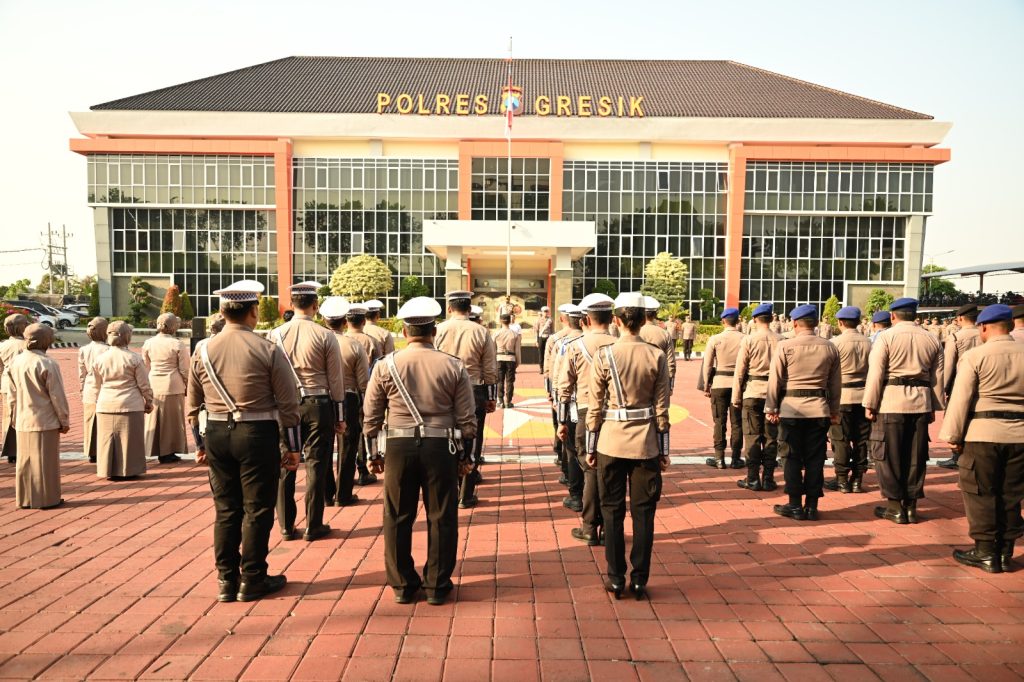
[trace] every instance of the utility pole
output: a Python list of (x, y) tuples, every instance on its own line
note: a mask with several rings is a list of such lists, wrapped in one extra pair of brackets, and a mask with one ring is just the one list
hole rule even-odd
[(53, 234), (50, 223), (48, 223), (47, 228), (47, 271), (49, 282), (49, 293), (53, 294), (53, 280), (52, 276), (53, 270), (53, 247), (52, 240)]
[(65, 225), (62, 225), (62, 252), (64, 268), (64, 294), (66, 297), (69, 293), (69, 270), (67, 254), (67, 238), (68, 236)]
[(60, 237), (61, 239), (61, 246), (54, 246), (54, 238), (58, 235), (52, 228), (50, 223), (48, 223), (46, 237), (46, 266), (49, 285), (49, 293), (54, 294), (54, 280), (55, 274), (54, 251), (60, 251), (60, 256), (59, 261), (63, 268), (64, 294), (67, 295), (70, 289), (70, 272), (68, 264), (67, 251), (67, 240), (69, 236), (74, 237), (73, 233), (68, 233), (66, 229), (66, 225), (62, 225)]

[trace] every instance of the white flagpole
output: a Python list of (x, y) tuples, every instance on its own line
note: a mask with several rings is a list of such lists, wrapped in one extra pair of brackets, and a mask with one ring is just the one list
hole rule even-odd
[[(512, 220), (512, 139), (511, 118), (512, 114), (506, 112), (507, 162), (507, 219), (506, 278), (506, 298), (510, 297), (511, 293), (511, 242)], [(512, 36), (509, 40), (507, 64), (508, 68), (508, 95), (507, 111), (511, 111), (511, 107), (512, 67)]]

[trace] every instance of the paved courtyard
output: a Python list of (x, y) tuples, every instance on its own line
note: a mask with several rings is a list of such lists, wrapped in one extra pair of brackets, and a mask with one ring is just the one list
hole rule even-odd
[[(919, 526), (897, 526), (873, 519), (878, 489), (870, 472), (867, 495), (827, 495), (819, 523), (796, 522), (770, 513), (781, 494), (751, 493), (735, 487), (738, 471), (719, 472), (694, 463), (708, 451), (710, 415), (706, 401), (693, 390), (698, 362), (681, 363), (672, 412), (675, 463), (668, 473), (658, 514), (650, 601), (615, 601), (602, 590), (603, 548), (582, 547), (569, 536), (577, 516), (560, 505), (564, 493), (551, 462), (550, 431), (535, 366), (523, 369), (517, 387), (517, 408), (488, 420), (488, 463), (479, 508), (460, 512), (460, 545), (454, 598), (442, 607), (395, 605), (384, 583), (380, 485), (361, 488), (357, 507), (326, 510), (331, 536), (315, 543), (271, 541), (271, 572), (286, 572), (290, 585), (276, 597), (250, 604), (217, 604), (211, 548), (213, 514), (205, 471), (190, 462), (154, 467), (141, 482), (100, 481), (80, 455), (81, 424), (62, 441), (65, 507), (54, 511), (22, 511), (13, 505), (13, 466), (0, 463), (0, 678), (257, 680), (304, 679), (388, 680), (707, 680), (1017, 680), (1024, 677), (1024, 571), (993, 576), (964, 568), (950, 559), (951, 548), (968, 544), (955, 473), (932, 468)], [(426, 531), (421, 518), (414, 537), (414, 554), (423, 561)], [(74, 352), (55, 351), (74, 387)], [(936, 437), (933, 458), (947, 456)]]

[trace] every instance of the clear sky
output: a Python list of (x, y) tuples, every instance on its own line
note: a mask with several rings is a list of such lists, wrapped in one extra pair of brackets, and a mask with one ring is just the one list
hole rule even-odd
[[(863, 0), (856, 2), (797, 0), (688, 0), (463, 2), (391, 0), (376, 2), (153, 0), (0, 0), (0, 107), (5, 157), (0, 165), (0, 251), (37, 247), (48, 222), (72, 230), (70, 261), (78, 275), (95, 272), (92, 218), (86, 204), (85, 159), (68, 151), (68, 139), (77, 134), (66, 112), (86, 110), (90, 105), (290, 55), (429, 56), (504, 56), (510, 34), (517, 57), (707, 59), (731, 59), (932, 115), (955, 126), (943, 145), (952, 147), (952, 162), (939, 166), (925, 252), (947, 267), (1024, 259), (1023, 176), (1024, 137), (1019, 130), (1024, 107), (1024, 0)], [(0, 283), (26, 276), (37, 282), (42, 253), (0, 253)], [(1024, 291), (1024, 276), (991, 277), (986, 289)]]

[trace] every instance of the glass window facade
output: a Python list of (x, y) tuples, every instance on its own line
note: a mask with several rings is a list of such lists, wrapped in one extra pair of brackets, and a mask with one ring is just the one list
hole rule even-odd
[(257, 156), (147, 155), (97, 155), (88, 156), (88, 203), (93, 204), (132, 204), (211, 205), (238, 204), (273, 207), (275, 184), (273, 158)]
[(294, 205), (293, 270), (296, 281), (311, 279), (327, 283), (334, 269), (351, 254), (367, 253), (384, 260), (394, 273), (394, 287), (384, 301), (389, 315), (397, 310), (400, 279), (411, 275), (418, 277), (437, 298), (443, 296), (445, 287), (443, 266), (434, 255), (424, 249), (422, 236), (423, 220), (458, 219), (458, 160), (372, 158), (368, 159), (296, 158), (294, 164)]
[(566, 161), (564, 167), (563, 220), (596, 221), (597, 248), (575, 265), (574, 299), (593, 291), (597, 280), (608, 279), (621, 291), (639, 290), (644, 278), (644, 265), (659, 252), (668, 251), (688, 265), (690, 281), (690, 309), (696, 315), (700, 289), (708, 288), (724, 299), (725, 275), (725, 218), (727, 202), (727, 163)]
[(933, 166), (929, 164), (770, 162), (751, 161), (746, 166), (745, 211), (859, 212), (898, 213), (932, 213)]
[(549, 215), (550, 181), (550, 158), (513, 158), (511, 179), (512, 187), (511, 197), (509, 193), (509, 158), (473, 158), (472, 163), (472, 220), (508, 220), (508, 204), (511, 199), (512, 220), (547, 220)]

